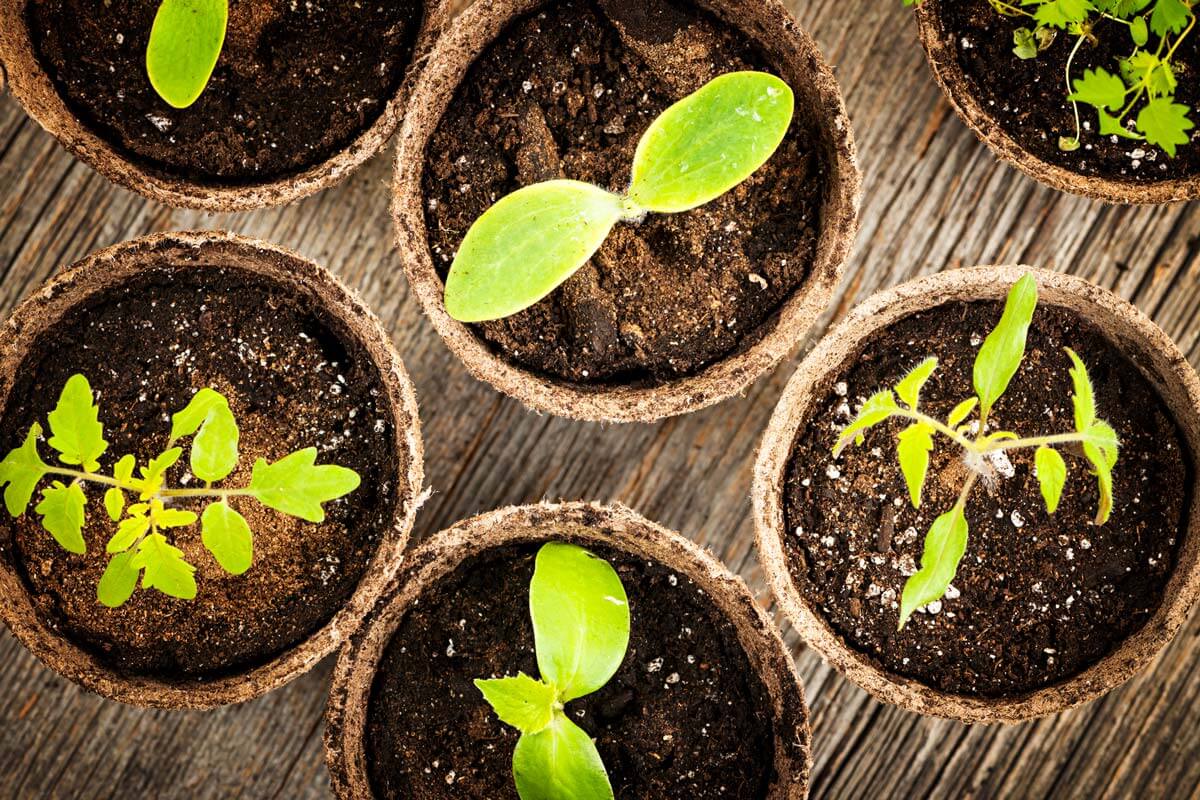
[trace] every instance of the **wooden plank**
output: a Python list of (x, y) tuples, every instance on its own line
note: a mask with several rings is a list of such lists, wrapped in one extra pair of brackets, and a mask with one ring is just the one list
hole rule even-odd
[[(434, 334), (407, 291), (392, 250), (388, 206), (389, 153), (376, 158), (336, 188), (285, 209), (219, 216), (161, 208), (111, 185), (63, 152), (5, 96), (0, 101), (0, 311), (4, 312), (56, 270), (96, 248), (150, 231), (219, 226), (281, 242), (330, 267), (363, 294), (391, 331), (421, 396), (429, 483), (436, 491), (417, 521), (418, 539), (481, 509), (548, 498), (620, 500), (706, 544), (744, 576), (764, 603), (770, 603), (755, 557), (747, 496), (754, 450), (778, 395), (800, 356), (830, 322), (872, 292), (910, 277), (964, 264), (1020, 261), (1081, 274), (1140, 304), (1200, 364), (1200, 203), (1126, 209), (1056, 194), (995, 161), (949, 110), (924, 64), (910, 15), (896, 2), (816, 0), (793, 7), (838, 70), (854, 125), (865, 181), (862, 223), (845, 279), (832, 306), (792, 359), (737, 398), (699, 413), (653, 425), (601, 426), (538, 416), (471, 379)], [(784, 626), (806, 684), (814, 720), (814, 797), (1183, 797), (1200, 795), (1200, 731), (1188, 714), (1200, 700), (1200, 671), (1193, 666), (1200, 623), (1194, 618), (1149, 671), (1102, 700), (1058, 717), (1011, 728), (975, 728), (915, 716), (877, 703), (832, 671)], [(41, 667), (7, 632), (0, 632), (0, 797), (138, 796), (204, 798), (247, 797), (328, 798), (320, 741), (330, 662), (260, 701), (212, 712), (170, 713), (129, 708), (88, 695)]]

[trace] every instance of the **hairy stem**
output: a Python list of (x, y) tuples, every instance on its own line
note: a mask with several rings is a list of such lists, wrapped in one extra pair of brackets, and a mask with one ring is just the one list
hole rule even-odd
[(900, 409), (898, 415), (927, 425), (951, 439), (961, 446), (967, 449), (976, 449), (977, 444), (942, 422), (921, 412), (904, 409)]
[[(108, 476), (68, 468), (47, 466), (46, 473), (70, 477), (78, 481), (88, 481), (117, 488), (139, 495), (143, 489), (139, 485), (129, 482), (121, 481)], [(164, 488), (159, 490), (155, 496), (159, 498), (183, 498), (214, 497), (227, 498), (233, 496), (247, 496), (251, 494), (249, 488), (237, 489), (217, 489), (206, 487), (202, 489), (178, 489)]]

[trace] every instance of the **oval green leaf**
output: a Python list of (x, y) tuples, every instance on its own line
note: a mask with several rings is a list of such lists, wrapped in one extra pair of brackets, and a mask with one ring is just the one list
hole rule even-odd
[(550, 541), (539, 550), (530, 587), (530, 610), (534, 629), (537, 660), (542, 679), (554, 685), (562, 703), (594, 692), (609, 680), (623, 661), (629, 641), (630, 617), (626, 593), (614, 569), (604, 560), (576, 545)]
[(214, 503), (206, 507), (201, 518), (203, 544), (212, 554), (224, 570), (232, 574), (239, 575), (247, 571), (253, 562), (253, 543), (252, 536), (248, 523), (242, 515), (223, 501)]
[(132, 567), (133, 552), (127, 552), (118, 554), (111, 558), (97, 586), (97, 599), (104, 605), (111, 608), (117, 607), (125, 603), (135, 590), (140, 573), (140, 569)]
[(980, 401), (980, 416), (985, 422), (993, 405), (1002, 395), (1019, 367), (1024, 355), (1027, 333), (1037, 302), (1037, 282), (1031, 273), (1026, 273), (1010, 289), (1000, 321), (988, 335), (979, 350), (973, 368), (973, 384)]
[(762, 72), (742, 71), (721, 75), (667, 109), (652, 123), (640, 140), (633, 161), (630, 198), (638, 207), (650, 211), (667, 213), (684, 211), (707, 203), (745, 180), (768, 160), (785, 137), (793, 115), (794, 97), (791, 88), (779, 78)]
[(612, 800), (614, 796), (605, 768), (593, 741), (586, 733), (560, 712), (555, 712), (549, 726), (537, 733), (521, 735), (513, 754), (513, 773), (520, 800)]
[(1041, 491), (1048, 513), (1054, 514), (1059, 504), (1067, 475), (1067, 466), (1063, 458), (1054, 448), (1044, 445), (1037, 448), (1035, 452), (1035, 469)]
[(447, 314), (462, 322), (479, 322), (506, 317), (531, 306), (553, 291), (588, 261), (605, 240), (612, 227), (623, 215), (623, 198), (582, 181), (554, 180), (527, 186), (499, 200), (472, 224), (457, 252), (446, 280), (444, 297)]
[(154, 19), (146, 54), (146, 69), (151, 84), (160, 97), (173, 107), (182, 109), (191, 106), (206, 88), (224, 43), (228, 13), (228, 0), (163, 0)]
[(918, 608), (941, 598), (954, 578), (959, 564), (965, 551), (968, 533), (968, 526), (961, 507), (956, 504), (951, 510), (937, 517), (931, 526), (925, 538), (920, 570), (908, 578), (902, 591), (899, 625), (901, 630), (913, 612)]
[(223, 402), (214, 406), (209, 410), (192, 443), (190, 455), (190, 465), (193, 472), (200, 479), (210, 483), (222, 480), (230, 474), (237, 465), (238, 459), (239, 430), (233, 415), (227, 404)]

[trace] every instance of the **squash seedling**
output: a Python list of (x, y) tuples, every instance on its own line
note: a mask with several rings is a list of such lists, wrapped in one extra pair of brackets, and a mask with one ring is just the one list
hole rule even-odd
[[(1023, 360), (1028, 329), (1037, 304), (1036, 280), (1027, 273), (1010, 289), (1000, 321), (982, 343), (973, 366), (974, 395), (955, 405), (944, 422), (919, 410), (920, 392), (938, 365), (937, 357), (926, 358), (893, 387), (877, 392), (865, 402), (854, 420), (841, 431), (833, 452), (836, 458), (850, 443), (862, 444), (864, 430), (894, 418), (908, 423), (897, 435), (896, 453), (913, 506), (919, 509), (935, 433), (944, 436), (960, 448), (968, 473), (954, 506), (934, 520), (925, 538), (920, 570), (908, 578), (902, 593), (899, 622), (901, 629), (916, 609), (942, 598), (956, 573), (967, 544), (968, 530), (965, 507), (973, 487), (981, 479), (986, 483), (996, 480), (992, 460), (1010, 450), (1033, 447), (1035, 471), (1048, 513), (1057, 511), (1068, 473), (1067, 463), (1057, 448), (1072, 446), (1080, 448), (1098, 483), (1099, 503), (1095, 524), (1105, 524), (1113, 507), (1112, 470), (1118, 458), (1118, 437), (1111, 425), (1097, 417), (1093, 388), (1084, 363), (1072, 349), (1065, 349), (1073, 385), (1074, 432), (1023, 437), (1006, 430), (987, 431), (990, 411), (1004, 393)], [(970, 424), (967, 419), (978, 409), (978, 418)]]
[(146, 54), (146, 68), (150, 83), (159, 96), (171, 106), (181, 109), (191, 106), (206, 89), (224, 44), (228, 15), (228, 0), (163, 0), (157, 11), (152, 27)]
[(583, 548), (566, 543), (550, 542), (539, 548), (530, 587), (529, 601), (540, 680), (521, 673), (514, 677), (475, 680), (475, 684), (501, 721), (522, 731), (513, 755), (513, 776), (521, 800), (613, 800), (613, 790), (593, 740), (565, 715), (564, 704), (599, 690), (613, 677), (624, 659), (630, 637), (630, 615), (625, 591), (612, 565)]
[(762, 72), (745, 71), (723, 74), (665, 110), (646, 130), (635, 149), (629, 190), (621, 195), (578, 180), (553, 180), (526, 186), (500, 199), (471, 225), (456, 254), (445, 284), (444, 301), (448, 314), (461, 322), (479, 322), (507, 317), (535, 304), (574, 274), (601, 247), (615, 223), (641, 220), (647, 213), (678, 213), (705, 204), (743, 182), (768, 160), (785, 137), (793, 114), (794, 98), (790, 87), (779, 78)]
[[(1021, 59), (1034, 59), (1054, 45), (1060, 31), (1071, 38), (1061, 46), (1070, 48), (1064, 79), (1066, 99), (1071, 103), (1074, 114), (1074, 133), (1060, 135), (1058, 145), (1062, 151), (1075, 151), (1081, 146), (1082, 127), (1079, 104), (1093, 107), (1099, 135), (1146, 141), (1174, 157), (1178, 146), (1189, 144), (1194, 123), (1190, 107), (1174, 100), (1181, 68), (1173, 61), (1180, 46), (1196, 25), (1194, 0), (994, 0), (988, 2), (1000, 16), (1027, 18), (1030, 25), (1014, 31), (1014, 54)], [(1131, 49), (1128, 56), (1118, 59), (1112, 71), (1101, 67), (1074, 72), (1073, 64), (1082, 47), (1098, 45), (1101, 37), (1121, 37)], [(922, 0), (904, 0), (905, 5), (914, 5)]]
[[(43, 478), (51, 477), (34, 509), (45, 528), (65, 550), (81, 555), (87, 551), (83, 535), (87, 499), (81, 485), (89, 482), (109, 487), (103, 498), (104, 509), (117, 528), (105, 547), (111, 557), (96, 589), (99, 602), (114, 608), (130, 599), (140, 576), (143, 588), (154, 588), (173, 597), (190, 600), (196, 596), (195, 568), (163, 532), (196, 523), (197, 514), (170, 505), (180, 499), (213, 498), (199, 517), (202, 542), (225, 571), (238, 576), (250, 568), (253, 558), (252, 532), (245, 518), (229, 504), (230, 497), (251, 497), (269, 508), (317, 524), (325, 519), (322, 504), (344, 496), (358, 487), (360, 480), (355, 471), (336, 465), (316, 465), (316, 448), (302, 449), (271, 463), (259, 458), (253, 465), (249, 485), (239, 488), (213, 488), (237, 468), (239, 430), (226, 398), (211, 388), (200, 389), (183, 409), (173, 415), (170, 438), (162, 452), (139, 468), (133, 455), (123, 455), (106, 475), (100, 471), (100, 459), (109, 449), (91, 388), (85, 376), (76, 374), (69, 378), (47, 420), (51, 436), (46, 441), (64, 467), (46, 463), (37, 450), (43, 427), (35, 422), (22, 444), (0, 461), (0, 486), (4, 486), (4, 504), (14, 518), (24, 514)], [(205, 484), (197, 489), (167, 487), (166, 475), (184, 453), (177, 441), (192, 436), (189, 458), (191, 473)], [(129, 496), (137, 501), (126, 506)]]

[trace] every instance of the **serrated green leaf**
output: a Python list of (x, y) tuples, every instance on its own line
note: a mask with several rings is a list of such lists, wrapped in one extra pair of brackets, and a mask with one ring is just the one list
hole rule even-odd
[(477, 679), (473, 682), (501, 721), (527, 734), (537, 733), (549, 725), (555, 709), (556, 693), (553, 686), (533, 678), (522, 672), (516, 676), (497, 679)]
[(1177, 85), (1177, 81), (1174, 70), (1170, 62), (1147, 50), (1137, 50), (1128, 59), (1122, 59), (1118, 62), (1122, 78), (1134, 90), (1144, 85), (1151, 97), (1157, 97), (1174, 94)]
[(170, 528), (185, 527), (195, 523), (198, 518), (194, 512), (182, 509), (166, 508), (159, 508), (152, 512), (151, 517), (153, 524), (159, 528)]
[(1085, 456), (1092, 466), (1098, 482), (1099, 502), (1095, 523), (1102, 526), (1109, 518), (1113, 505), (1112, 469), (1117, 462), (1119, 446), (1118, 438), (1115, 431), (1107, 422), (1097, 420), (1083, 432), (1082, 448)]
[(114, 487), (106, 491), (104, 497), (104, 506), (111, 520), (116, 521), (121, 518), (124, 508), (126, 500), (124, 493), (121, 489)]
[(136, 464), (136, 458), (132, 455), (125, 455), (118, 460), (113, 469), (113, 477), (117, 480), (123, 482), (127, 482), (131, 481)]
[(1035, 470), (1040, 486), (1041, 493), (1045, 501), (1047, 510), (1051, 514), (1055, 513), (1059, 504), (1067, 475), (1067, 467), (1063, 458), (1054, 448), (1042, 445), (1035, 452)]
[(838, 457), (844, 448), (862, 432), (871, 427), (887, 419), (900, 410), (891, 390), (884, 390), (873, 395), (864, 403), (857, 416), (840, 434), (833, 451), (834, 458)]
[(1012, 286), (1007, 298), (1001, 319), (982, 344), (975, 360), (973, 371), (973, 384), (980, 402), (981, 417), (985, 419), (996, 401), (1002, 396), (1023, 359), (1027, 333), (1037, 302), (1037, 285), (1032, 273), (1027, 273)]
[(629, 641), (630, 619), (627, 595), (616, 572), (608, 562), (575, 545), (550, 541), (541, 547), (536, 557), (534, 574), (530, 586), (530, 609), (534, 632), (537, 661), (542, 679), (556, 686), (560, 701), (565, 702), (592, 693), (607, 683), (623, 661)]
[(191, 106), (206, 88), (222, 49), (225, 37), (228, 14), (228, 0), (163, 0), (155, 16), (146, 53), (146, 69), (151, 84), (160, 97), (173, 107), (181, 109)]
[(122, 552), (112, 557), (109, 561), (97, 587), (97, 598), (99, 602), (108, 607), (115, 608), (124, 604), (135, 591), (140, 574), (140, 570), (133, 567), (132, 562), (134, 554), (130, 552)]
[(131, 516), (121, 521), (115, 533), (110, 539), (106, 546), (106, 551), (111, 554), (127, 551), (138, 539), (150, 530), (150, 519), (146, 516)]
[(193, 473), (200, 479), (210, 483), (222, 480), (230, 474), (237, 465), (238, 456), (239, 431), (232, 413), (226, 404), (220, 404), (210, 410), (193, 441), (190, 454), (190, 462)]
[(520, 800), (613, 800), (613, 794), (605, 768), (594, 743), (588, 735), (560, 712), (554, 712), (550, 725), (537, 733), (523, 734), (518, 741), (513, 756), (513, 772)]
[[(1034, 13), (1034, 19), (1038, 24), (1062, 29), (1066, 29), (1073, 24), (1078, 24), (1086, 21), (1088, 15), (1094, 8), (1093, 4), (1087, 0), (1037, 0), (1038, 7)], [(1027, 1), (1021, 5), (1031, 5)]]
[(184, 560), (182, 551), (170, 544), (162, 534), (152, 533), (142, 540), (130, 562), (130, 567), (143, 571), (143, 587), (148, 588), (155, 588), (167, 595), (181, 599), (195, 599), (197, 589), (194, 577), (195, 568)]
[(80, 465), (86, 472), (95, 472), (99, 467), (98, 459), (107, 449), (108, 443), (103, 437), (103, 427), (98, 418), (98, 408), (95, 404), (91, 388), (84, 375), (76, 374), (70, 377), (64, 386), (56, 406), (47, 416), (51, 433), (48, 444), (60, 453), (59, 460), (68, 465)]
[(1096, 107), (1117, 110), (1123, 105), (1127, 91), (1124, 81), (1119, 77), (1101, 68), (1085, 69), (1081, 77), (1075, 78), (1073, 82), (1074, 91), (1068, 96), (1069, 100), (1088, 104)]
[(43, 490), (42, 500), (35, 508), (35, 512), (42, 516), (42, 525), (64, 549), (72, 553), (81, 554), (86, 553), (86, 546), (82, 534), (85, 517), (86, 496), (80, 486), (74, 483), (67, 485), (55, 480), (51, 486)]
[(33, 423), (22, 445), (10, 451), (0, 464), (0, 484), (5, 485), (4, 499), (7, 510), (14, 517), (22, 516), (32, 499), (37, 484), (46, 473), (47, 466), (40, 457), (37, 450), (37, 441), (41, 435), (42, 430), (39, 424)]
[(232, 574), (239, 575), (247, 571), (253, 562), (253, 538), (248, 524), (242, 515), (225, 502), (215, 502), (206, 507), (201, 518), (203, 544), (213, 555), (223, 569)]
[(792, 89), (778, 77), (763, 72), (743, 71), (720, 75), (664, 111), (643, 134), (635, 151), (629, 197), (639, 208), (656, 212), (681, 212), (703, 205), (746, 180), (770, 158), (782, 141), (792, 120), (794, 101)]
[(917, 409), (921, 390), (938, 365), (938, 359), (934, 357), (928, 357), (910, 371), (895, 387), (895, 392), (898, 397), (913, 410)]
[(921, 561), (921, 569), (907, 579), (902, 593), (899, 623), (899, 629), (903, 628), (913, 612), (918, 608), (941, 598), (954, 578), (965, 550), (968, 533), (968, 526), (961, 507), (956, 504), (952, 509), (936, 518), (926, 535)]
[(922, 422), (917, 422), (902, 430), (898, 437), (897, 448), (898, 458), (914, 508), (919, 508), (921, 503), (921, 495), (929, 464), (929, 454), (933, 446), (932, 435), (934, 430)]
[(1136, 122), (1138, 128), (1144, 135), (1149, 143), (1160, 147), (1171, 157), (1175, 157), (1177, 145), (1186, 144), (1190, 141), (1189, 131), (1195, 127), (1188, 115), (1190, 107), (1175, 102), (1169, 97), (1159, 97), (1149, 100), (1139, 113)]
[(978, 402), (978, 398), (972, 397), (957, 404), (950, 413), (947, 419), (947, 425), (952, 428), (959, 426), (970, 414), (974, 409)]
[(1095, 404), (1093, 388), (1084, 363), (1072, 349), (1064, 348), (1073, 363), (1069, 371), (1073, 384), (1073, 396), (1074, 418), (1076, 430), (1080, 432), (1086, 431), (1095, 422)]
[(1161, 36), (1180, 33), (1187, 26), (1192, 14), (1191, 8), (1182, 0), (1156, 0), (1150, 19), (1150, 28), (1156, 35)]
[(172, 447), (153, 459), (145, 466), (141, 468), (143, 489), (140, 495), (140, 500), (147, 500), (156, 495), (161, 488), (166, 471), (176, 463), (182, 454), (182, 447)]
[(359, 486), (360, 478), (353, 470), (335, 465), (315, 465), (317, 452), (315, 448), (307, 448), (291, 454), (271, 464), (260, 458), (254, 464), (248, 492), (266, 506), (310, 522), (320, 523), (326, 515), (321, 504), (344, 496)]
[(605, 241), (613, 225), (624, 215), (622, 197), (580, 181), (554, 180), (528, 186), (502, 198), (473, 223), (459, 247), (446, 280), (444, 299), (447, 314), (461, 322), (478, 322), (502, 318), (517, 313), (543, 299), (584, 265)]

